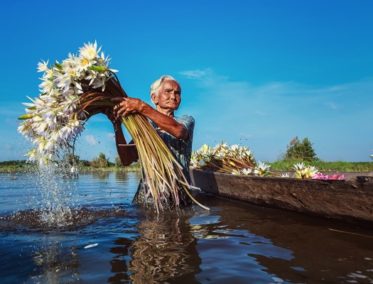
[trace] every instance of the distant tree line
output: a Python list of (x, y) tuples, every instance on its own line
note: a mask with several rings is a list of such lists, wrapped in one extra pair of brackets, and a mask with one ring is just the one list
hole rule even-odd
[[(305, 161), (310, 162), (318, 160), (316, 153), (311, 142), (307, 137), (301, 140), (297, 137), (292, 139), (287, 147), (286, 153), (283, 156), (282, 160), (294, 160)], [(114, 163), (109, 161), (105, 154), (101, 152), (92, 161), (80, 159), (78, 155), (69, 154), (65, 155), (64, 160), (67, 164), (80, 166), (87, 167), (102, 168), (111, 167), (121, 167), (122, 165), (119, 157), (116, 157)], [(26, 164), (26, 160), (12, 160), (0, 162), (0, 166), (4, 167), (9, 166), (21, 167)]]
[(85, 167), (103, 168), (116, 166), (117, 167), (121, 167), (122, 165), (118, 156), (116, 158), (114, 163), (110, 162), (109, 158), (103, 153), (101, 152), (99, 155), (92, 160), (91, 161), (87, 160), (81, 160), (79, 156), (70, 154), (65, 157), (65, 159), (69, 164), (73, 165), (77, 165)]
[(318, 160), (316, 153), (311, 142), (307, 137), (302, 140), (301, 141), (298, 137), (294, 137), (290, 142), (288, 146), (285, 154), (283, 158), (283, 160), (296, 160), (310, 162)]
[[(309, 138), (300, 139), (296, 136), (290, 141), (288, 145), (285, 153), (278, 161), (293, 161), (316, 162), (320, 160), (317, 155)], [(64, 159), (68, 164), (72, 165), (76, 165), (86, 167), (102, 168), (111, 167), (122, 167), (121, 161), (117, 155), (114, 162), (110, 162), (104, 153), (100, 152), (98, 156), (91, 161), (87, 160), (80, 159), (80, 157), (76, 155), (70, 154), (66, 155)], [(5, 167), (22, 167), (26, 164), (26, 160), (10, 160), (6, 161), (0, 162), (0, 166)]]
[[(116, 157), (114, 163), (109, 160), (104, 153), (99, 153), (99, 155), (95, 158), (90, 161), (88, 160), (80, 159), (79, 155), (68, 154), (64, 156), (63, 160), (66, 164), (86, 167), (103, 168), (116, 166), (114, 167), (121, 167), (122, 165), (120, 161), (119, 157)], [(7, 161), (0, 161), (0, 167), (15, 167), (20, 168), (33, 163), (26, 160), (9, 160)]]
[(25, 165), (27, 161), (25, 160), (10, 160), (6, 161), (0, 161), (0, 165), (3, 166), (21, 166)]

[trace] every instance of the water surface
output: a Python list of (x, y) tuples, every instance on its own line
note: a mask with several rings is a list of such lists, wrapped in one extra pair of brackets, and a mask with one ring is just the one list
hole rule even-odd
[(254, 206), (239, 202), (234, 202), (207, 196), (198, 196), (200, 201), (212, 209), (208, 211), (195, 207), (173, 212), (166, 212), (158, 216), (152, 212), (133, 206), (131, 202), (136, 190), (139, 177), (137, 173), (104, 173), (80, 175), (78, 179), (62, 179), (59, 185), (68, 188), (66, 195), (59, 197), (69, 209), (70, 219), (61, 225), (43, 223), (40, 218), (46, 196), (40, 189), (35, 174), (0, 174), (0, 283), (201, 283), (373, 283), (373, 230), (361, 228), (284, 211)]

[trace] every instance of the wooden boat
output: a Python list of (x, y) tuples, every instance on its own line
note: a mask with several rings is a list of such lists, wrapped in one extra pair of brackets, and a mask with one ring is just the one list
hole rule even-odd
[(303, 213), (352, 222), (367, 223), (373, 228), (373, 177), (369, 176), (358, 176), (352, 180), (321, 180), (269, 177), (241, 176), (192, 169), (191, 172), (192, 183), (206, 192), (224, 197), (248, 202), (259, 205), (290, 210)]

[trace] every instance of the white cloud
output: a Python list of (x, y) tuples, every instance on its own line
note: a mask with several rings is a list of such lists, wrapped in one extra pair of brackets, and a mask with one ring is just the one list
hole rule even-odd
[(192, 79), (197, 79), (205, 77), (207, 74), (207, 72), (205, 72), (209, 69), (205, 70), (201, 70), (198, 69), (194, 70), (188, 70), (179, 72), (179, 74), (187, 78)]
[(85, 138), (86, 142), (90, 145), (93, 146), (98, 144), (99, 143), (93, 135), (86, 135)]

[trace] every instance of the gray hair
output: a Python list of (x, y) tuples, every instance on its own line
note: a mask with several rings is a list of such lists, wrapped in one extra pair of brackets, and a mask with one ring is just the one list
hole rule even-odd
[(153, 93), (157, 94), (158, 91), (162, 85), (165, 81), (176, 81), (174, 82), (178, 83), (176, 79), (173, 77), (169, 75), (164, 75), (162, 76), (151, 84), (150, 91), (150, 95), (154, 94)]

